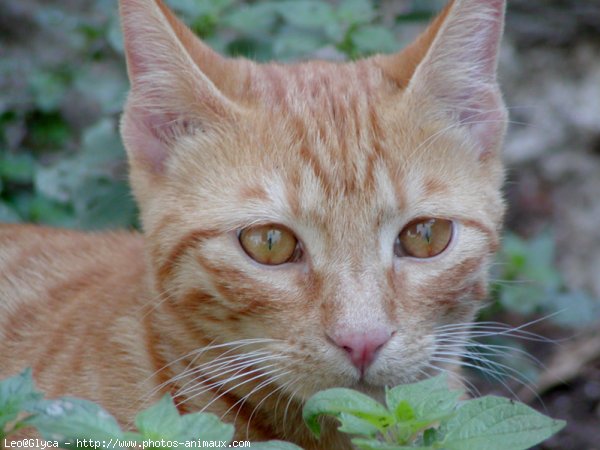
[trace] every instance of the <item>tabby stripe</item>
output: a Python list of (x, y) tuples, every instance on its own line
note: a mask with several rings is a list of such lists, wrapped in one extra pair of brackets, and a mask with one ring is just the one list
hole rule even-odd
[(300, 149), (299, 155), (303, 160), (311, 169), (317, 178), (320, 182), (322, 187), (327, 194), (331, 192), (332, 181), (329, 176), (326, 172), (322, 165), (316, 152), (312, 151), (307, 145), (303, 144)]
[[(215, 288), (224, 299), (228, 300), (235, 299), (235, 307), (229, 303), (219, 302), (218, 305), (232, 312), (237, 316), (252, 316), (262, 314), (266, 312), (275, 312), (280, 309), (286, 307), (279, 302), (274, 301), (280, 294), (269, 285), (264, 285), (248, 276), (242, 271), (231, 268), (225, 267), (199, 254), (196, 259), (199, 264), (203, 267), (204, 271), (212, 276)], [(228, 280), (236, 279), (235, 285), (232, 285)]]
[[(447, 307), (451, 307), (464, 298), (473, 292), (474, 284), (478, 284), (479, 280), (475, 283), (468, 278), (476, 272), (482, 266), (484, 257), (471, 257), (433, 279), (428, 284), (431, 288), (425, 288), (422, 292), (424, 298), (431, 299), (438, 305)], [(482, 300), (482, 298), (477, 298), (474, 300)]]
[(182, 238), (178, 242), (166, 257), (164, 261), (160, 266), (157, 272), (156, 277), (157, 286), (160, 293), (166, 292), (165, 288), (167, 280), (172, 274), (175, 267), (179, 260), (187, 251), (196, 246), (204, 240), (216, 236), (217, 232), (213, 230), (195, 230), (190, 232)]
[(39, 309), (37, 304), (22, 303), (17, 306), (16, 310), (5, 319), (2, 329), (2, 340), (5, 341), (18, 343), (25, 339), (24, 333), (20, 333), (28, 326), (32, 326), (39, 317), (37, 313)]
[[(70, 334), (69, 330), (77, 325), (77, 320), (72, 317), (80, 311), (84, 298), (77, 295), (86, 291), (90, 286), (94, 286), (98, 279), (102, 279), (105, 275), (107, 268), (100, 266), (92, 266), (81, 272), (75, 277), (53, 284), (48, 290), (47, 298), (45, 302), (45, 307), (53, 311), (61, 310), (61, 313), (56, 315), (58, 322), (54, 324), (54, 336), (46, 345), (44, 351), (44, 357), (37, 361), (33, 368), (35, 372), (39, 373), (45, 370), (48, 364), (53, 362), (52, 355), (62, 353), (64, 349), (64, 342)], [(89, 295), (88, 291), (85, 295)]]

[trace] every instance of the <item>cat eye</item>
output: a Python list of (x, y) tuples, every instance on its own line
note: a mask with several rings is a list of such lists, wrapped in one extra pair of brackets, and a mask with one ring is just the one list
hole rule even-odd
[(453, 222), (445, 219), (429, 218), (422, 218), (409, 223), (399, 234), (394, 245), (394, 251), (395, 255), (400, 257), (407, 256), (418, 258), (429, 258), (440, 254), (447, 248), (452, 238), (453, 232)]
[(278, 265), (290, 262), (297, 261), (301, 254), (301, 252), (298, 241), (294, 234), (286, 228), (278, 225), (269, 224), (257, 226), (243, 229), (239, 234), (239, 242), (246, 253), (254, 260), (259, 263), (266, 265)]

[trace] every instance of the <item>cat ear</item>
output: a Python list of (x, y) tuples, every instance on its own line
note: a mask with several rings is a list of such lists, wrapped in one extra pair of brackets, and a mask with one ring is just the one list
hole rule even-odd
[(125, 146), (133, 162), (154, 173), (162, 173), (173, 141), (182, 136), (231, 118), (237, 106), (221, 92), (213, 80), (225, 80), (231, 77), (230, 62), (207, 47), (183, 24), (173, 14), (161, 0), (120, 0), (120, 11), (131, 90), (129, 94), (122, 121), (122, 133)]
[(496, 151), (501, 144), (506, 124), (507, 115), (496, 78), (497, 62), (504, 21), (505, 0), (453, 0), (427, 30), (403, 56), (404, 61), (409, 56), (416, 62), (408, 83), (405, 94), (414, 98), (420, 103), (432, 99), (435, 110), (448, 113), (467, 128), (481, 152), (482, 157)]

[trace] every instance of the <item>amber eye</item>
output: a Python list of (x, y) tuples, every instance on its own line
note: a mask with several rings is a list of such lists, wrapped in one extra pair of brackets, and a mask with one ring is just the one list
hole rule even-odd
[(293, 261), (298, 259), (300, 252), (297, 239), (292, 232), (285, 228), (277, 225), (262, 225), (243, 229), (239, 234), (239, 240), (243, 248), (250, 257), (261, 264), (270, 265), (277, 265)]
[(397, 238), (394, 247), (395, 256), (410, 256), (418, 258), (427, 258), (435, 256), (443, 252), (447, 247), (452, 239), (453, 229), (453, 225), (452, 221), (444, 219), (424, 218), (409, 223), (401, 232)]

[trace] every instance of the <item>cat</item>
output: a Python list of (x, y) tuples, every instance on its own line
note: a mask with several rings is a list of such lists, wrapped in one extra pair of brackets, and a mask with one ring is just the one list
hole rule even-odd
[(285, 439), (309, 449), (349, 449), (351, 443), (330, 423), (319, 441), (302, 424), (301, 404), (318, 390), (339, 386), (355, 388), (380, 399), (385, 387), (419, 380), (444, 371), (455, 375), (459, 341), (448, 343), (454, 329), (464, 334), (487, 293), (487, 268), (498, 245), (504, 210), (501, 147), (508, 117), (495, 75), (504, 20), (505, 0), (453, 0), (412, 44), (394, 55), (377, 55), (352, 62), (307, 61), (285, 65), (224, 58), (207, 47), (159, 0), (119, 0), (130, 88), (120, 127), (130, 166), (130, 182), (141, 211), (143, 232), (86, 233), (26, 225), (0, 226), (0, 378), (30, 367), (40, 388), (49, 396), (75, 395), (99, 402), (127, 426), (136, 412), (170, 392), (182, 413), (206, 410), (236, 425), (238, 439)]

